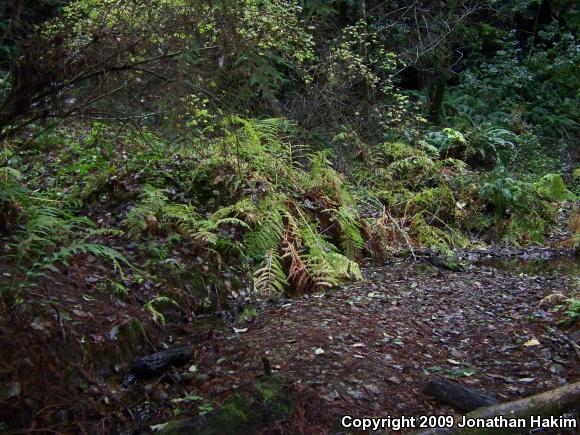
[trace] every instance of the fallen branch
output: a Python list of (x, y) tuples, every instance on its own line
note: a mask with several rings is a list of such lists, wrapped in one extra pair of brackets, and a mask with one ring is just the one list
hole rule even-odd
[[(492, 406), (478, 409), (456, 419), (456, 423), (465, 419), (492, 419), (497, 416), (506, 419), (526, 419), (529, 424), (531, 416), (544, 418), (555, 417), (571, 412), (580, 412), (580, 381), (529, 397)], [(528, 425), (525, 429), (498, 427), (461, 428), (456, 424), (452, 428), (439, 428), (416, 432), (415, 435), (444, 435), (455, 434), (486, 435), (508, 434), (528, 432), (533, 428)]]
[(138, 359), (133, 362), (131, 369), (131, 375), (136, 378), (153, 376), (170, 367), (170, 366), (182, 364), (191, 358), (193, 351), (192, 347), (186, 346), (185, 347), (181, 347), (164, 350)]
[(464, 411), (472, 411), (479, 408), (499, 404), (498, 400), (490, 396), (481, 393), (473, 389), (467, 388), (455, 382), (443, 378), (430, 381), (426, 388), (427, 394), (444, 403), (451, 405), (453, 408)]

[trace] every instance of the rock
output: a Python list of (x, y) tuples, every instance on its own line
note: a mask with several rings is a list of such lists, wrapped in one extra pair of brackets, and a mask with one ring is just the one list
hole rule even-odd
[(167, 400), (169, 396), (168, 395), (166, 391), (161, 387), (157, 387), (154, 391), (151, 397), (155, 401), (159, 402), (163, 402)]
[(565, 376), (566, 372), (566, 369), (560, 364), (552, 364), (549, 369), (551, 373), (552, 373), (559, 376)]

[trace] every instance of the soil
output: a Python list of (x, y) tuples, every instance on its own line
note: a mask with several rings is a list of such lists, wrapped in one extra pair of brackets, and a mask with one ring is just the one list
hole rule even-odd
[[(580, 379), (580, 360), (571, 343), (580, 341), (578, 325), (566, 328), (558, 324), (565, 314), (560, 300), (546, 301), (545, 297), (556, 292), (569, 296), (578, 292), (578, 258), (559, 257), (549, 261), (536, 256), (529, 261), (477, 255), (464, 273), (442, 270), (420, 260), (398, 260), (382, 266), (369, 266), (363, 270), (364, 280), (319, 294), (254, 304), (258, 315), (253, 318), (253, 310), (243, 311), (249, 319), (227, 322), (218, 318), (201, 319), (188, 326), (172, 326), (149, 333), (146, 341), (154, 341), (155, 347), (134, 346), (135, 354), (146, 354), (164, 347), (191, 345), (195, 351), (190, 362), (151, 379), (139, 379), (128, 387), (122, 386), (129, 368), (121, 363), (112, 370), (88, 370), (90, 363), (77, 362), (85, 382), (57, 398), (48, 399), (56, 390), (44, 391), (46, 409), (36, 410), (31, 428), (35, 431), (46, 426), (57, 432), (124, 433), (151, 432), (151, 427), (172, 420), (176, 416), (190, 418), (217, 408), (228, 398), (264, 377), (264, 364), (268, 365), (273, 375), (284, 378), (298, 407), (292, 418), (261, 426), (261, 433), (337, 433), (341, 416), (380, 416), (454, 415), (459, 412), (426, 396), (424, 389), (430, 378), (443, 376), (504, 401), (548, 390)], [(21, 370), (10, 379), (21, 384), (22, 394), (12, 398), (11, 412), (22, 413), (21, 423), (30, 421), (31, 400), (34, 393), (22, 377), (26, 371)], [(90, 323), (91, 318), (114, 318), (113, 323), (140, 316), (128, 308), (109, 304), (107, 313), (96, 310), (97, 316), (76, 318), (80, 325)], [(96, 404), (91, 415), (82, 414), (83, 425), (74, 425), (73, 420), (81, 420), (74, 394), (89, 398)], [(2, 340), (17, 332), (8, 329), (8, 322), (3, 322)], [(53, 378), (55, 385), (65, 380)], [(58, 326), (53, 339), (58, 340)]]

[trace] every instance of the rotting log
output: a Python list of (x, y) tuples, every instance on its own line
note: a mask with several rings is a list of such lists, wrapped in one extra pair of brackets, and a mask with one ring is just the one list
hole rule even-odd
[(131, 369), (131, 373), (135, 378), (139, 378), (153, 376), (174, 365), (179, 365), (184, 363), (190, 359), (193, 353), (193, 349), (189, 346), (166, 349), (165, 350), (137, 359), (133, 363)]
[[(580, 381), (547, 391), (533, 396), (478, 409), (456, 419), (456, 424), (451, 428), (445, 428), (429, 429), (417, 432), (413, 435), (447, 435), (454, 434), (487, 435), (526, 433), (533, 429), (529, 424), (531, 416), (545, 418), (562, 416), (567, 413), (580, 413)], [(491, 419), (495, 417), (502, 417), (507, 420), (514, 419), (525, 419), (528, 424), (525, 429), (519, 428), (497, 427), (488, 427), (460, 428), (457, 423), (465, 419)]]
[(427, 394), (444, 403), (448, 404), (454, 408), (463, 411), (472, 411), (479, 408), (498, 404), (500, 402), (493, 397), (481, 393), (473, 389), (465, 387), (455, 382), (441, 378), (429, 382), (425, 390)]

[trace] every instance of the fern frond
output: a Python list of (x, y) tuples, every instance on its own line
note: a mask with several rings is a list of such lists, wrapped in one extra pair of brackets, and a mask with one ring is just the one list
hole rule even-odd
[(232, 205), (220, 208), (211, 215), (211, 220), (216, 221), (232, 216), (238, 218), (242, 215), (245, 219), (244, 223), (245, 222), (253, 222), (256, 216), (258, 209), (255, 203), (250, 198), (246, 197)]
[(142, 193), (140, 203), (131, 208), (125, 220), (125, 224), (128, 228), (128, 233), (130, 237), (135, 238), (139, 237), (148, 227), (152, 221), (159, 220), (161, 214), (167, 206), (168, 200), (164, 190), (147, 185)]
[(171, 298), (164, 296), (157, 296), (146, 303), (144, 307), (153, 317), (154, 321), (162, 325), (166, 323), (165, 317), (161, 311), (160, 312), (158, 306), (174, 306), (181, 310), (180, 305), (176, 301)]
[(338, 285), (339, 281), (332, 264), (329, 260), (328, 253), (337, 251), (336, 247), (324, 239), (322, 235), (315, 231), (307, 221), (303, 218), (304, 225), (302, 233), (302, 239), (306, 248), (304, 256), (304, 262), (309, 274), (316, 283), (317, 286), (326, 287), (330, 287)]
[(0, 182), (3, 184), (7, 184), (15, 181), (19, 181), (23, 178), (22, 173), (15, 169), (10, 167), (0, 167)]
[(284, 289), (288, 284), (285, 273), (282, 267), (279, 255), (272, 249), (266, 253), (260, 267), (253, 273), (254, 282), (254, 286), (257, 291), (261, 293), (282, 293)]
[(305, 293), (310, 291), (317, 286), (317, 282), (310, 275), (307, 267), (298, 250), (288, 237), (284, 237), (283, 248), (284, 255), (281, 257), (284, 259), (289, 259), (290, 264), (288, 272), (288, 280), (293, 288), (299, 293)]
[(253, 225), (254, 229), (246, 234), (243, 244), (248, 257), (258, 257), (270, 251), (278, 250), (284, 229), (283, 224), (283, 211), (285, 208), (282, 202), (279, 198), (268, 198), (261, 203), (260, 213), (256, 220), (255, 224)]
[[(24, 256), (34, 256), (43, 254), (48, 250), (56, 246), (64, 241), (69, 237), (73, 222), (79, 223), (79, 220), (74, 220), (56, 207), (46, 205), (29, 207), (27, 211), (28, 218), (18, 235), (19, 241), (18, 247), (19, 255)], [(84, 223), (89, 219), (84, 218)]]
[(364, 241), (360, 231), (361, 226), (359, 214), (353, 206), (341, 206), (338, 210), (334, 209), (328, 210), (324, 210), (333, 213), (333, 217), (332, 220), (337, 224), (340, 229), (341, 247), (347, 257), (353, 259), (358, 257), (364, 245)]
[(63, 247), (44, 262), (48, 265), (57, 262), (61, 262), (66, 265), (68, 265), (67, 261), (72, 257), (77, 255), (88, 254), (94, 255), (111, 261), (115, 264), (123, 263), (129, 266), (131, 266), (130, 262), (118, 251), (105, 245), (90, 243), (79, 243), (64, 247)]

